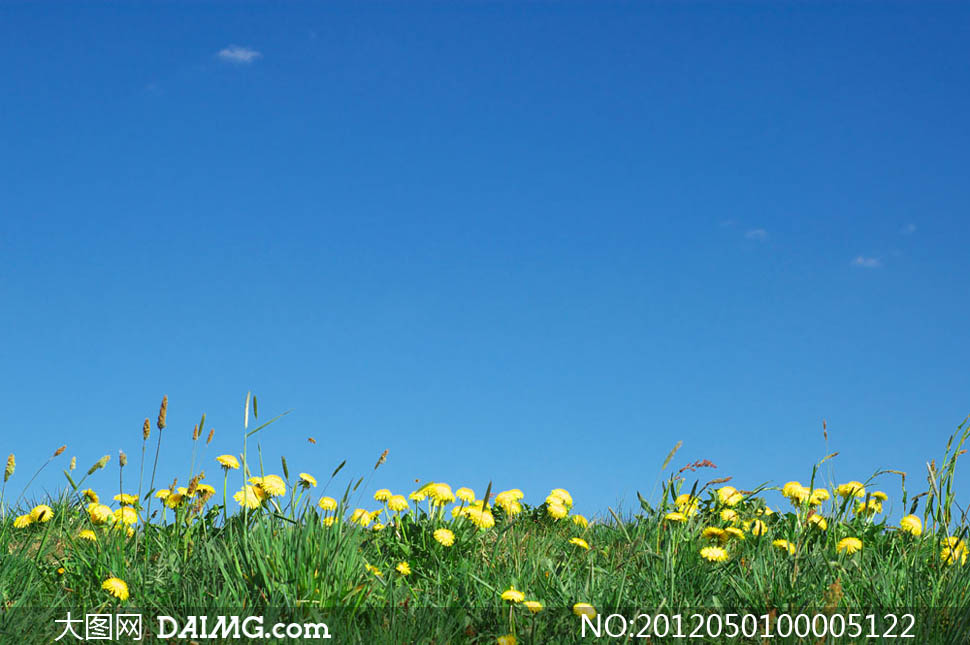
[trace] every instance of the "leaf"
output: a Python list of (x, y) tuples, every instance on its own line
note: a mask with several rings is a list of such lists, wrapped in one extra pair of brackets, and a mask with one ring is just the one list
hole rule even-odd
[(331, 478), (335, 477), (345, 465), (348, 461), (346, 459), (341, 462), (333, 472), (331, 476)]

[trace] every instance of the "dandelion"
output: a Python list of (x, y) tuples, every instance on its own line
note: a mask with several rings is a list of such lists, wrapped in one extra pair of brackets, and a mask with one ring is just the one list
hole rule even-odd
[(724, 529), (724, 536), (728, 539), (744, 540), (745, 538), (743, 531), (735, 527), (728, 527)]
[(734, 506), (739, 503), (744, 499), (744, 496), (733, 487), (729, 486), (724, 486), (716, 490), (719, 502), (727, 506)]
[(472, 503), (475, 499), (475, 494), (473, 490), (467, 487), (461, 487), (455, 491), (456, 498), (466, 503)]
[(878, 499), (873, 497), (868, 499), (863, 503), (857, 504), (854, 509), (854, 513), (857, 515), (871, 516), (875, 514), (882, 513), (883, 509), (882, 502)]
[(221, 465), (221, 467), (227, 471), (230, 469), (237, 469), (241, 466), (235, 456), (226, 454), (216, 457), (216, 461)]
[(113, 514), (115, 520), (127, 525), (132, 525), (138, 522), (138, 516), (136, 511), (130, 506), (126, 506), (116, 510)]
[(310, 487), (316, 487), (317, 483), (316, 479), (311, 475), (307, 473), (299, 473), (299, 482), (300, 486), (307, 490)]
[(826, 518), (818, 514), (813, 514), (807, 518), (808, 524), (812, 525), (816, 528), (820, 530), (827, 530), (827, 522)]
[(30, 514), (25, 514), (19, 516), (15, 518), (13, 524), (15, 528), (25, 528), (31, 525), (33, 521)]
[(665, 515), (664, 518), (667, 521), (674, 522), (678, 522), (682, 523), (687, 521), (687, 517), (683, 513), (679, 512), (670, 512)]
[(199, 484), (197, 488), (197, 495), (204, 501), (209, 499), (215, 495), (215, 489), (213, 486), (206, 484)]
[(724, 548), (717, 546), (709, 546), (701, 549), (700, 554), (702, 557), (712, 562), (725, 562), (728, 558), (728, 553)]
[(427, 493), (426, 486), (409, 494), (408, 499), (419, 502), (424, 501), (427, 497)]
[(917, 537), (922, 534), (922, 523), (920, 518), (915, 515), (907, 515), (900, 520), (900, 526), (903, 531)]
[(515, 603), (519, 603), (523, 601), (525, 597), (521, 591), (515, 589), (514, 585), (508, 589), (504, 591), (501, 595), (501, 599)]
[(583, 515), (579, 514), (574, 514), (572, 518), (573, 523), (583, 528), (587, 528), (589, 524), (588, 520)]
[(30, 515), (32, 522), (37, 522), (44, 523), (50, 521), (53, 517), (53, 511), (50, 506), (42, 504), (34, 507), (31, 511)]
[(735, 510), (731, 509), (725, 509), (721, 511), (719, 515), (722, 521), (729, 522), (734, 522), (738, 520), (739, 516)]
[(517, 645), (517, 641), (516, 637), (512, 634), (506, 634), (497, 638), (497, 645)]
[(401, 575), (406, 576), (411, 575), (411, 569), (409, 565), (406, 561), (401, 561), (395, 568)]
[(724, 541), (726, 540), (725, 533), (723, 529), (716, 527), (707, 527), (701, 531), (701, 536), (704, 538), (709, 540)]
[(861, 482), (855, 481), (851, 481), (847, 483), (839, 485), (836, 490), (839, 495), (844, 498), (853, 497), (861, 498), (865, 496), (865, 487)]
[(577, 546), (586, 550), (590, 549), (589, 545), (583, 538), (574, 537), (569, 539), (569, 543)]
[(268, 495), (276, 497), (285, 495), (286, 491), (286, 485), (283, 479), (277, 475), (267, 475), (262, 477), (260, 483), (258, 484)]
[(831, 498), (829, 491), (826, 489), (817, 489), (810, 492), (808, 502), (811, 507), (816, 507)]
[(785, 484), (782, 489), (782, 495), (790, 501), (793, 505), (798, 506), (802, 504), (810, 495), (809, 491), (797, 481), (790, 481)]
[(359, 524), (363, 527), (367, 527), (372, 521), (371, 513), (361, 508), (356, 508), (351, 515), (350, 521)]
[(523, 601), (522, 605), (526, 607), (533, 615), (543, 610), (543, 605), (538, 601), (533, 600)]
[(675, 500), (675, 504), (680, 512), (688, 517), (696, 514), (699, 510), (700, 500), (685, 493), (678, 496)]
[(84, 489), (81, 494), (88, 502), (95, 503), (99, 502), (99, 497), (96, 492), (91, 489)]
[(79, 532), (77, 537), (82, 540), (93, 541), (91, 542), (97, 541), (97, 537), (93, 530), (88, 529), (84, 529)]
[(380, 489), (374, 493), (374, 499), (379, 502), (383, 503), (388, 501), (392, 496), (392, 492), (388, 489)]
[(853, 537), (847, 537), (838, 541), (835, 549), (839, 552), (843, 552), (850, 555), (861, 550), (862, 548), (862, 543), (860, 539)]
[(575, 603), (572, 608), (572, 612), (577, 616), (582, 617), (584, 615), (591, 619), (596, 616), (596, 611), (594, 607), (587, 603)]
[(94, 524), (103, 524), (113, 517), (112, 511), (109, 506), (97, 503), (91, 503), (86, 507), (89, 517)]
[(465, 508), (465, 516), (480, 529), (484, 529), (491, 528), (495, 523), (493, 514), (488, 510), (473, 507)]
[(558, 488), (552, 490), (546, 499), (546, 503), (549, 504), (558, 503), (567, 508), (571, 508), (573, 504), (573, 500), (569, 492), (562, 488)]
[(381, 570), (376, 567), (370, 564), (365, 564), (365, 569), (371, 573), (375, 576), (382, 576)]
[[(184, 503), (186, 499), (186, 494), (183, 492), (175, 492), (165, 497), (165, 506), (169, 508), (174, 509), (178, 507)], [(240, 501), (241, 493), (238, 493), (233, 496), (242, 506), (242, 502)], [(185, 488), (179, 490), (184, 490)]]
[(250, 509), (258, 508), (262, 503), (265, 498), (265, 493), (258, 487), (251, 485), (246, 485), (243, 489), (233, 495), (233, 498), (243, 507)]
[(322, 510), (329, 511), (337, 509), (337, 502), (333, 497), (324, 496), (319, 500), (318, 505)]
[(429, 497), (432, 499), (433, 504), (441, 506), (454, 501), (455, 497), (449, 485), (445, 483), (435, 483), (430, 485), (428, 492)]
[(113, 497), (114, 500), (119, 502), (122, 505), (133, 505), (138, 502), (138, 498), (136, 495), (126, 494), (118, 494)]
[(454, 533), (450, 530), (445, 528), (441, 528), (434, 531), (433, 536), (436, 541), (445, 547), (449, 547), (453, 545), (455, 541)]
[(942, 541), (942, 547), (940, 555), (941, 560), (946, 564), (954, 565), (959, 561), (961, 565), (965, 564), (968, 558), (968, 554), (966, 544), (955, 536), (951, 536)]
[(785, 551), (790, 555), (794, 555), (796, 549), (795, 545), (784, 539), (777, 539), (772, 542), (772, 546), (780, 550)]
[(101, 587), (111, 595), (123, 601), (127, 600), (129, 596), (129, 590), (127, 584), (122, 580), (116, 577), (112, 577), (107, 579), (102, 583)]
[(337, 519), (335, 516), (328, 516), (323, 519), (323, 524), (328, 527), (329, 527), (333, 526)]
[(762, 520), (755, 520), (753, 521), (748, 521), (743, 523), (743, 528), (756, 536), (763, 536), (767, 531), (767, 525)]
[(388, 501), (388, 507), (391, 511), (398, 512), (406, 511), (408, 508), (408, 503), (403, 495), (393, 495)]

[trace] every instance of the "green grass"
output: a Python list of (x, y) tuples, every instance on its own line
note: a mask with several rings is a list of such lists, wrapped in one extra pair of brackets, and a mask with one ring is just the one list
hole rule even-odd
[[(203, 504), (192, 498), (173, 509), (163, 506), (150, 485), (137, 504), (139, 519), (130, 537), (120, 524), (93, 522), (81, 494), (88, 476), (103, 479), (105, 464), (79, 479), (67, 470), (68, 487), (51, 501), (52, 518), (16, 529), (15, 520), (36, 505), (16, 501), (4, 509), (0, 538), (0, 642), (52, 642), (62, 629), (53, 620), (90, 613), (136, 612), (180, 617), (192, 614), (264, 614), (272, 622), (326, 621), (336, 642), (441, 643), (495, 643), (500, 636), (514, 632), (519, 643), (620, 642), (610, 638), (580, 638), (581, 619), (570, 611), (575, 603), (590, 603), (602, 617), (619, 612), (631, 619), (639, 612), (683, 615), (683, 630), (691, 631), (690, 614), (707, 612), (768, 614), (879, 612), (913, 613), (919, 637), (902, 643), (965, 643), (970, 629), (970, 564), (960, 564), (966, 547), (948, 564), (941, 555), (942, 539), (966, 540), (969, 526), (953, 499), (952, 484), (957, 460), (970, 431), (965, 422), (954, 434), (926, 492), (910, 497), (902, 486), (903, 505), (920, 517), (924, 532), (918, 537), (886, 524), (881, 513), (855, 514), (854, 506), (873, 500), (875, 482), (866, 482), (867, 497), (843, 499), (834, 492), (836, 482), (822, 483), (817, 463), (808, 479), (810, 489), (831, 489), (831, 497), (813, 510), (806, 504), (765, 513), (764, 486), (729, 500), (738, 519), (722, 519), (721, 512), (729, 508), (711, 487), (692, 480), (696, 472), (673, 473), (664, 478), (659, 502), (622, 515), (609, 510), (585, 527), (571, 515), (556, 520), (542, 498), (513, 515), (493, 506), (494, 527), (481, 528), (456, 508), (468, 509), (461, 500), (441, 506), (411, 500), (407, 513), (382, 512), (380, 531), (348, 521), (354, 508), (383, 509), (383, 504), (362, 497), (364, 477), (344, 482), (341, 468), (318, 487), (300, 487), (284, 463), (275, 472), (286, 480), (286, 495), (267, 498), (258, 508), (241, 510), (231, 495), (241, 487), (241, 471), (229, 471), (229, 491), (224, 490), (222, 472), (209, 457), (215, 494)], [(137, 490), (143, 482), (125, 485), (128, 466), (119, 470), (118, 482), (99, 482), (101, 502), (108, 504), (121, 487)], [(664, 519), (684, 493), (697, 500), (685, 523)], [(500, 596), (512, 586), (544, 607), (537, 614)], [(744, 535), (722, 543), (700, 536), (704, 527), (733, 527)], [(131, 595), (122, 602), (100, 586), (111, 576), (125, 580)], [(317, 507), (321, 491), (341, 487), (336, 512)], [(836, 545), (845, 537), (857, 537), (864, 546), (855, 554), (840, 553)], [(716, 544), (726, 550), (725, 562), (706, 561), (700, 549)], [(453, 530), (456, 543), (446, 548), (432, 536), (439, 527)], [(770, 642), (874, 642), (870, 639), (774, 639)], [(723, 638), (654, 640), (648, 642), (762, 642)], [(805, 520), (812, 513), (826, 518), (825, 531)], [(771, 545), (777, 539), (789, 540), (795, 554)], [(196, 440), (186, 483), (196, 474)], [(244, 440), (252, 441), (248, 401)], [(81, 530), (93, 530), (97, 541), (78, 539)], [(258, 445), (252, 472), (263, 473)], [(751, 530), (754, 519), (764, 522), (764, 535)], [(394, 569), (401, 561), (409, 564), (409, 576)], [(589, 550), (568, 541), (578, 536), (588, 543)], [(241, 452), (251, 460), (248, 443)]]

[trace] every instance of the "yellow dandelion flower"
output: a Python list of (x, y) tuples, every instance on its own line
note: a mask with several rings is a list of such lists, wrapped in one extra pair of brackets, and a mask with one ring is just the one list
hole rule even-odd
[[(243, 489), (233, 495), (233, 499), (243, 507), (250, 509), (257, 509), (263, 502), (265, 495), (261, 489), (256, 486), (250, 485), (246, 485)], [(176, 496), (172, 495), (169, 499)]]
[(710, 540), (723, 541), (725, 538), (725, 533), (723, 529), (716, 527), (707, 527), (702, 530), (701, 535), (704, 538)]
[(724, 529), (724, 535), (729, 539), (744, 540), (745, 536), (742, 530), (735, 527), (728, 527)]
[(311, 475), (307, 473), (299, 473), (299, 479), (300, 485), (304, 487), (304, 488), (315, 487), (317, 486), (317, 480)]
[(172, 492), (167, 489), (159, 489), (153, 496), (158, 499), (164, 500), (170, 496)]
[(943, 542), (944, 545), (941, 550), (940, 555), (941, 561), (945, 564), (954, 565), (958, 562), (962, 565), (966, 564), (968, 557), (968, 551), (965, 544), (955, 537), (951, 537)]
[(501, 593), (501, 599), (515, 603), (519, 603), (523, 601), (525, 597), (523, 593), (515, 589), (514, 585), (508, 589)]
[(232, 455), (224, 454), (216, 457), (216, 461), (226, 470), (233, 469), (238, 469), (240, 465), (236, 457)]
[(44, 504), (36, 506), (31, 510), (30, 515), (33, 522), (38, 522), (42, 523), (50, 521), (53, 517), (53, 511), (50, 506)]
[(574, 524), (583, 528), (587, 528), (589, 524), (587, 518), (580, 514), (576, 514), (571, 517)]
[(452, 502), (456, 499), (449, 485), (445, 483), (434, 483), (429, 488), (427, 492), (433, 503), (435, 505), (441, 506)]
[(138, 515), (134, 508), (128, 506), (124, 506), (113, 513), (115, 521), (123, 523), (125, 525), (132, 525), (138, 522)]
[(815, 507), (821, 505), (825, 501), (827, 501), (831, 496), (827, 489), (816, 489), (810, 492), (808, 501), (810, 506)]
[(752, 521), (744, 522), (743, 525), (744, 529), (756, 536), (763, 536), (767, 531), (767, 525), (762, 520), (754, 520)]
[(419, 502), (424, 501), (427, 497), (427, 492), (426, 488), (421, 488), (409, 494), (408, 499)]
[(562, 500), (562, 504), (569, 508), (573, 507), (573, 499), (568, 491), (564, 489), (560, 488), (555, 488), (550, 493), (551, 496), (555, 496)]
[(371, 573), (376, 576), (382, 576), (380, 569), (370, 564), (365, 564), (365, 569)]
[(113, 497), (114, 500), (120, 502), (121, 505), (133, 505), (139, 501), (137, 495), (125, 494), (118, 494)]
[(783, 551), (786, 551), (789, 555), (793, 555), (796, 549), (795, 545), (784, 539), (777, 539), (772, 542), (772, 546)]
[(665, 521), (678, 522), (687, 522), (687, 517), (683, 513), (679, 512), (668, 512), (664, 517)]
[(187, 497), (185, 492), (176, 492), (167, 496), (164, 501), (166, 507), (174, 509), (181, 505), (185, 502)]
[(350, 517), (350, 522), (356, 523), (366, 528), (373, 520), (369, 511), (361, 508), (357, 508), (352, 513)]
[(329, 511), (330, 510), (335, 510), (337, 507), (337, 502), (333, 497), (324, 496), (319, 500), (318, 505), (321, 509)]
[(734, 506), (741, 502), (744, 498), (743, 494), (742, 494), (733, 487), (729, 486), (725, 486), (717, 489), (716, 491), (719, 502), (727, 506)]
[(838, 541), (835, 549), (839, 552), (844, 552), (849, 555), (850, 555), (861, 550), (863, 545), (860, 539), (853, 537), (847, 537)]
[(861, 498), (865, 496), (865, 487), (861, 482), (855, 481), (851, 481), (847, 483), (839, 485), (836, 490), (839, 495), (844, 498), (853, 497)]
[(858, 515), (863, 515), (870, 516), (875, 514), (882, 513), (883, 508), (882, 503), (880, 500), (873, 498), (869, 498), (866, 502), (857, 504), (854, 509), (854, 513)]
[(915, 515), (907, 515), (901, 519), (900, 524), (902, 530), (913, 535), (919, 537), (922, 533), (922, 523), (920, 518)]
[(393, 495), (388, 501), (388, 507), (391, 511), (398, 512), (406, 511), (409, 506), (408, 502), (403, 495)]
[(475, 494), (473, 490), (467, 487), (461, 487), (455, 491), (456, 498), (464, 502), (469, 503), (473, 502), (475, 499)]
[(816, 528), (820, 530), (827, 530), (827, 522), (826, 518), (818, 514), (814, 514), (808, 517), (807, 522), (812, 525)]
[(454, 534), (451, 530), (444, 528), (434, 530), (433, 536), (435, 540), (443, 546), (448, 547), (452, 546), (456, 540)]
[(81, 493), (84, 497), (89, 503), (95, 503), (99, 502), (99, 498), (96, 492), (89, 488), (90, 489), (84, 489)]
[(328, 527), (334, 526), (333, 525), (337, 519), (335, 516), (330, 516), (323, 518), (323, 524)]
[(569, 543), (573, 544), (586, 550), (590, 549), (589, 545), (584, 539), (576, 537), (572, 537), (574, 538), (569, 539)]
[(387, 502), (392, 496), (392, 492), (388, 489), (380, 489), (374, 493), (373, 497), (375, 501), (382, 502)]
[(101, 504), (93, 503), (88, 505), (87, 511), (92, 522), (96, 524), (103, 524), (113, 517), (113, 513), (109, 506)]
[(210, 485), (206, 484), (198, 484), (196, 491), (197, 496), (204, 500), (208, 500), (210, 498), (215, 495), (216, 491), (214, 487)]
[(594, 607), (587, 603), (575, 603), (572, 608), (572, 612), (577, 616), (586, 616), (591, 619), (596, 616), (596, 611)]
[(888, 500), (888, 495), (881, 491), (874, 491), (870, 493), (871, 497), (876, 499), (882, 502)]
[(729, 522), (736, 522), (739, 518), (738, 513), (732, 509), (724, 509), (718, 514), (722, 521)]
[(497, 645), (517, 645), (517, 641), (516, 637), (512, 634), (506, 634), (497, 638)]
[(77, 537), (82, 540), (93, 541), (91, 542), (97, 541), (97, 537), (93, 530), (88, 529), (84, 529), (79, 532)]
[(547, 504), (547, 514), (555, 519), (563, 519), (568, 513), (568, 508), (563, 504), (558, 502), (555, 502)]
[(539, 612), (543, 610), (543, 605), (538, 601), (533, 600), (523, 601), (522, 605), (526, 607), (530, 612), (534, 614)]
[(268, 495), (276, 497), (285, 495), (286, 491), (286, 484), (282, 478), (277, 475), (265, 475), (259, 485)]
[(406, 576), (411, 574), (411, 570), (409, 564), (405, 561), (401, 561), (395, 568), (401, 575)]
[(116, 577), (112, 577), (107, 579), (102, 583), (101, 587), (111, 595), (123, 601), (127, 600), (129, 596), (129, 590), (127, 584), (122, 580)]
[(30, 514), (25, 514), (19, 516), (15, 518), (13, 524), (15, 528), (25, 528), (31, 525), (33, 521)]
[(465, 508), (464, 514), (469, 520), (481, 529), (491, 528), (495, 523), (493, 514), (488, 510), (472, 507)]
[(709, 546), (701, 549), (700, 554), (702, 557), (712, 562), (725, 562), (728, 558), (728, 553), (724, 548), (717, 546)]

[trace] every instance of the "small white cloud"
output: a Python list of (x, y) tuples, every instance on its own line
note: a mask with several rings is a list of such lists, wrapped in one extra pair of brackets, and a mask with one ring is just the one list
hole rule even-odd
[(901, 234), (906, 235), (910, 235), (914, 233), (917, 229), (915, 224), (910, 223), (902, 228), (900, 231)]
[(246, 64), (251, 63), (263, 56), (260, 52), (251, 48), (235, 45), (231, 45), (219, 51), (217, 55), (221, 60), (233, 63), (242, 64)]
[(880, 268), (883, 264), (879, 259), (870, 257), (858, 256), (851, 262), (855, 266), (870, 269)]
[(767, 240), (769, 236), (766, 230), (760, 228), (748, 230), (745, 234), (745, 238), (748, 239), (763, 242)]

